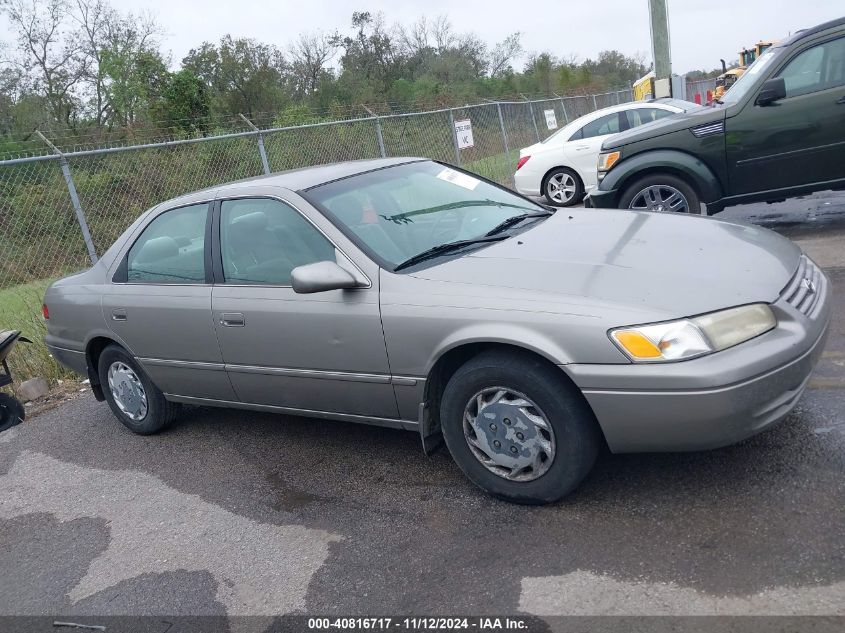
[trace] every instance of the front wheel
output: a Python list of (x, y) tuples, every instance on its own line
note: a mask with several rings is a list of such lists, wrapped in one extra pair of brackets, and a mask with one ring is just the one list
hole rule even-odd
[(700, 200), (695, 190), (684, 180), (671, 174), (655, 173), (641, 178), (625, 189), (620, 199), (619, 207), (634, 210), (658, 212), (684, 213), (701, 214)]
[(4, 431), (17, 425), (24, 421), (25, 417), (25, 410), (22, 404), (14, 397), (5, 393), (0, 393), (0, 432)]
[(600, 436), (595, 418), (581, 395), (556, 369), (529, 355), (494, 351), (481, 354), (457, 370), (445, 387), (440, 410), (441, 426), (446, 444), (456, 463), (473, 483), (496, 497), (519, 503), (542, 504), (558, 500), (574, 489), (591, 469), (600, 445)]

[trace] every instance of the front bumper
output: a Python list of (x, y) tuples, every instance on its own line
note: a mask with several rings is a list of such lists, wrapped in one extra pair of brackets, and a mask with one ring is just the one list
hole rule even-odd
[(618, 208), (618, 204), (620, 193), (620, 191), (616, 189), (607, 191), (601, 190), (598, 186), (590, 192), (590, 206), (593, 208)]
[(594, 412), (611, 450), (618, 453), (635, 452), (703, 450), (732, 444), (758, 433), (786, 417), (797, 403), (824, 348), (830, 316), (830, 284), (822, 274), (821, 295), (812, 313), (806, 316), (782, 299), (771, 305), (778, 319), (778, 326), (772, 331), (725, 351), (684, 362), (659, 364), (595, 365), (568, 365), (564, 368), (581, 389)]

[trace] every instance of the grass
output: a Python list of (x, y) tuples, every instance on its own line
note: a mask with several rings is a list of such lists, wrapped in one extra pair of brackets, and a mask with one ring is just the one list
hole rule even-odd
[(472, 161), (469, 161), (462, 165), (463, 168), (486, 178), (507, 186), (512, 186), (512, 182), (513, 174), (516, 170), (516, 166), (519, 156), (519, 149), (504, 153), (496, 154)]
[(24, 336), (32, 340), (32, 344), (19, 343), (7, 359), (16, 384), (33, 377), (43, 377), (51, 384), (60, 378), (66, 378), (71, 375), (58, 365), (49, 354), (43, 341), (46, 329), (41, 313), (42, 300), (47, 287), (53, 280), (47, 279), (0, 290), (0, 330), (20, 330)]

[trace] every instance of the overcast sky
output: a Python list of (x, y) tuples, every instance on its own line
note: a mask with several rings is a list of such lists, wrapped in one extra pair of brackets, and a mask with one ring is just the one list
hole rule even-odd
[[(627, 54), (644, 53), (649, 64), (651, 60), (647, 0), (438, 0), (360, 0), (287, 0), (111, 0), (114, 6), (126, 12), (148, 7), (166, 31), (161, 47), (170, 53), (175, 67), (190, 49), (205, 40), (215, 42), (228, 32), (237, 37), (251, 37), (284, 48), (299, 32), (316, 30), (348, 32), (352, 10), (383, 11), (387, 24), (412, 22), (424, 13), (429, 19), (441, 14), (448, 15), (458, 31), (474, 31), (488, 43), (499, 41), (513, 31), (521, 31), (525, 51), (548, 51), (559, 56), (595, 57), (600, 50), (617, 49)], [(734, 60), (740, 47), (752, 45), (761, 39), (779, 39), (796, 30), (845, 15), (845, 0), (669, 0), (673, 72), (680, 73), (695, 69), (713, 69), (720, 65), (719, 59)], [(3, 39), (8, 40), (8, 32), (2, 23), (0, 30)]]

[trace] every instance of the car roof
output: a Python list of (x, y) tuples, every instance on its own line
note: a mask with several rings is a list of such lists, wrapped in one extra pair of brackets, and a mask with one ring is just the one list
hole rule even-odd
[(392, 158), (366, 159), (332, 163), (283, 171), (270, 174), (233, 181), (184, 194), (166, 201), (161, 206), (172, 207), (191, 202), (212, 192), (219, 194), (251, 185), (277, 186), (295, 191), (306, 190), (313, 187), (363, 173), (397, 165), (428, 160), (420, 157), (396, 157)]
[[(565, 136), (564, 131), (573, 131), (606, 115), (633, 109), (656, 107), (666, 109), (683, 110), (687, 109), (680, 105), (685, 102), (668, 98), (660, 98), (662, 99), (639, 101), (632, 101), (614, 105), (587, 113), (570, 121), (550, 136), (539, 143), (546, 144), (554, 138), (556, 143), (563, 143), (567, 141), (560, 140)], [(696, 105), (688, 103), (687, 105)]]
[(778, 48), (789, 46), (795, 42), (805, 38), (822, 32), (830, 29), (845, 26), (845, 17), (841, 17), (818, 25), (810, 28), (797, 31), (790, 37), (778, 43), (775, 47)]

